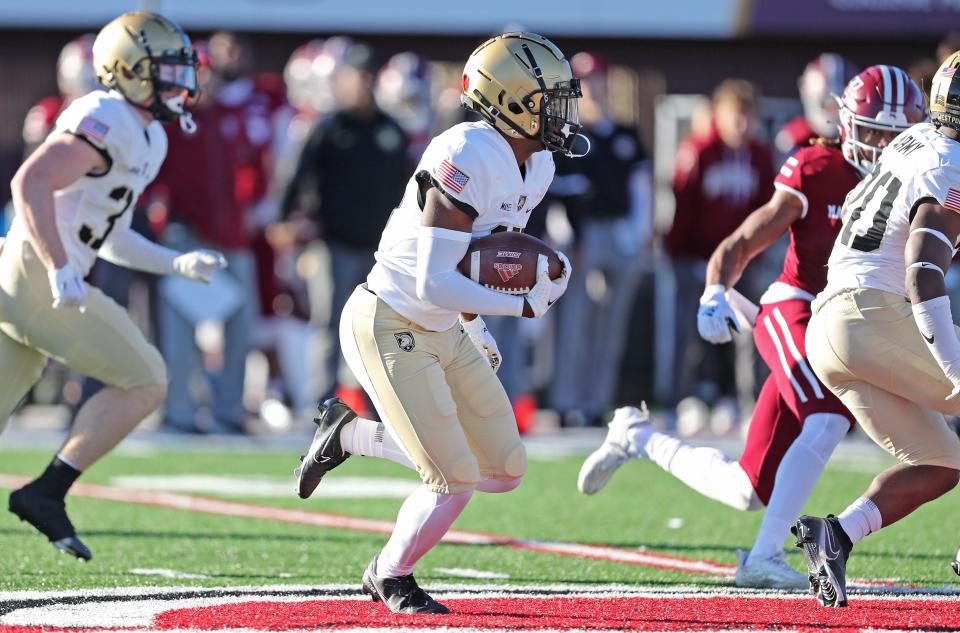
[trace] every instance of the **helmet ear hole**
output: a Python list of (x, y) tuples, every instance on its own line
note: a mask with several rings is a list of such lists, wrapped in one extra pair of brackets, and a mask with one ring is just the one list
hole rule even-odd
[(522, 107), (516, 101), (511, 101), (507, 107), (510, 112), (516, 115), (522, 115), (523, 111)]

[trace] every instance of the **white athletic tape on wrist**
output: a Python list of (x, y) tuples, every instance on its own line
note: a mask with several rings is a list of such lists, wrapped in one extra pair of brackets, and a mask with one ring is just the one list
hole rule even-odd
[(908, 266), (906, 270), (910, 270), (915, 268), (929, 270), (933, 270), (940, 273), (942, 276), (946, 276), (944, 270), (937, 265), (929, 262), (917, 262)]

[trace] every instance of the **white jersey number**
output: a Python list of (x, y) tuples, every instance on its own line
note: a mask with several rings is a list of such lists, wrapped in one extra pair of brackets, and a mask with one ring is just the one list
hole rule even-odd
[(850, 248), (864, 252), (870, 252), (878, 249), (882, 241), (894, 202), (903, 184), (890, 171), (880, 172), (879, 166), (851, 192), (845, 202), (843, 213), (845, 220), (840, 239), (841, 243)]

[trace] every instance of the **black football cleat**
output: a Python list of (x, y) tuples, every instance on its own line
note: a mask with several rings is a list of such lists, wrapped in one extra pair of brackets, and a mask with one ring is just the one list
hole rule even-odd
[(847, 603), (845, 583), (845, 564), (852, 548), (852, 544), (840, 525), (836, 517), (829, 515), (825, 518), (802, 515), (791, 529), (796, 539), (796, 546), (803, 548), (808, 571), (809, 590), (824, 607), (845, 607)]
[(375, 573), (377, 557), (376, 555), (365, 569), (362, 580), (362, 593), (371, 596), (373, 601), (382, 601), (393, 613), (410, 614), (448, 614), (450, 609), (435, 600), (419, 587), (413, 575), (409, 575), (392, 578), (378, 578)]
[(307, 454), (301, 457), (301, 463), (294, 472), (298, 482), (298, 495), (304, 499), (310, 497), (326, 473), (343, 463), (351, 454), (343, 450), (340, 441), (340, 432), (343, 427), (357, 417), (356, 413), (339, 398), (331, 398), (318, 405), (318, 412), (313, 421), (318, 427)]
[(74, 528), (66, 513), (64, 500), (46, 495), (28, 484), (10, 494), (8, 507), (9, 511), (30, 524), (49, 539), (56, 549), (88, 562), (92, 557), (91, 551), (77, 536)]

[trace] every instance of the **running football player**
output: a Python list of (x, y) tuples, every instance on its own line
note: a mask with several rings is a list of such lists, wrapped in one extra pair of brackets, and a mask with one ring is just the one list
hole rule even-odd
[(618, 467), (631, 458), (650, 459), (698, 492), (740, 510), (767, 509), (751, 551), (738, 551), (737, 586), (789, 589), (806, 588), (808, 579), (785, 562), (783, 544), (837, 443), (848, 433), (852, 418), (841, 402), (817, 380), (808, 363), (804, 343), (813, 298), (826, 284), (825, 264), (840, 226), (840, 210), (845, 196), (870, 169), (880, 151), (901, 131), (927, 117), (922, 92), (899, 67), (872, 65), (849, 81), (840, 100), (840, 141), (820, 140), (799, 150), (786, 160), (776, 177), (773, 199), (750, 215), (738, 229), (721, 243), (709, 261), (697, 325), (702, 338), (714, 343), (727, 343), (741, 326), (725, 295), (751, 260), (789, 231), (790, 242), (781, 275), (762, 296), (753, 334), (758, 351), (772, 372), (763, 385), (753, 413), (742, 457), (736, 461), (715, 448), (692, 446), (650, 427), (645, 410), (627, 406), (616, 411), (604, 444), (583, 463), (578, 484), (582, 493), (593, 494), (602, 488)]
[(167, 140), (161, 122), (179, 121), (186, 128), (192, 128), (191, 116), (183, 110), (186, 97), (196, 91), (196, 57), (188, 37), (175, 23), (154, 13), (132, 12), (117, 17), (99, 32), (92, 48), (96, 76), (109, 91), (96, 91), (76, 100), (58, 117), (54, 130), (20, 168), (10, 184), (16, 213), (8, 238), (0, 249), (0, 365), (5, 369), (0, 388), (0, 429), (37, 379), (48, 358), (54, 358), (80, 374), (100, 380), (107, 386), (79, 409), (65, 443), (41, 476), (10, 494), (9, 510), (36, 528), (60, 550), (82, 559), (91, 559), (90, 549), (79, 539), (65, 509), (65, 495), (81, 473), (110, 450), (164, 400), (167, 378), (162, 358), (122, 308), (83, 280), (98, 256), (118, 265), (159, 274), (178, 274), (197, 281), (207, 281), (225, 262), (219, 253), (198, 251), (182, 254), (150, 242), (131, 229), (131, 214), (138, 196), (154, 178), (166, 154)]
[(321, 405), (315, 439), (298, 472), (300, 496), (309, 497), (324, 474), (352, 454), (378, 455), (416, 468), (424, 484), (402, 504), (392, 536), (363, 572), (363, 591), (398, 613), (448, 613), (447, 609), (420, 589), (412, 574), (417, 561), (438, 543), (476, 491), (507, 492), (519, 485), (528, 465), (510, 402), (494, 371), (500, 355), (479, 314), (539, 318), (565, 291), (570, 268), (564, 257), (564, 276), (551, 282), (542, 256), (536, 283), (525, 296), (509, 295), (488, 290), (455, 270), (472, 239), (497, 231), (523, 231), (531, 210), (541, 201), (554, 175), (553, 151), (575, 155), (579, 127), (576, 104), (581, 91), (562, 52), (548, 40), (532, 33), (508, 33), (483, 42), (468, 58), (462, 77), (462, 104), (482, 117), (482, 122), (458, 124), (430, 142), (384, 232), (367, 283), (357, 288), (342, 314), (340, 332), (345, 357), (377, 409), (382, 423), (359, 418), (336, 398)]
[(955, 254), (960, 225), (960, 51), (945, 58), (932, 81), (930, 98), (931, 122), (915, 125), (888, 145), (868, 177), (846, 197), (843, 213), (843, 226), (830, 257), (827, 284), (814, 303), (807, 334), (809, 360), (818, 377), (840, 398), (867, 434), (901, 462), (879, 474), (865, 492), (836, 517), (800, 517), (793, 529), (799, 547), (804, 549), (812, 592), (824, 606), (841, 607), (847, 604), (845, 566), (852, 547), (864, 537), (907, 516), (923, 504), (953, 489), (960, 478), (960, 441), (943, 416), (960, 416), (960, 344), (943, 278)]

